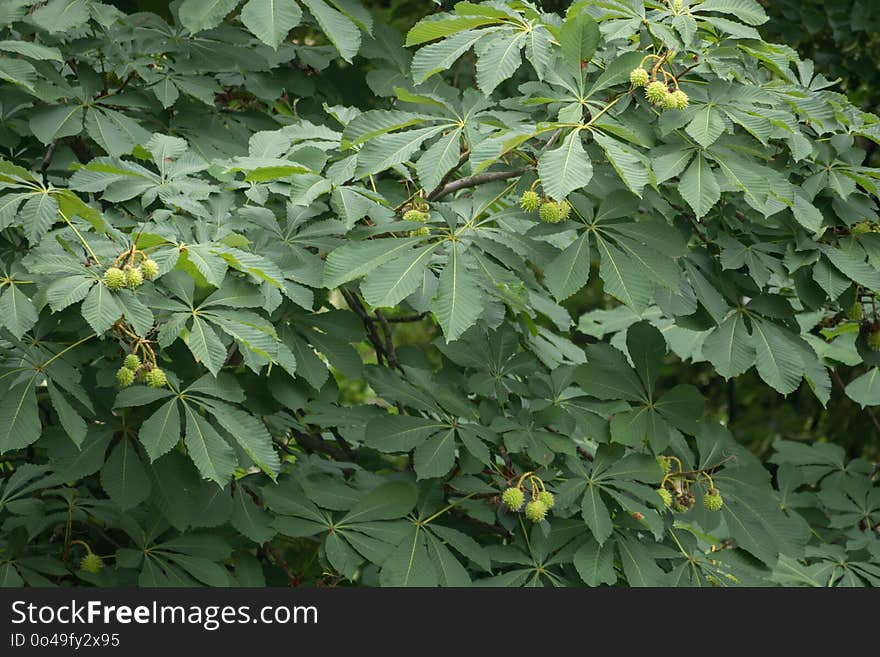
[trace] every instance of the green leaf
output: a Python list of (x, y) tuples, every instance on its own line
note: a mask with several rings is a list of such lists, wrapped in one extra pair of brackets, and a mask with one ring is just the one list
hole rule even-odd
[(194, 410), (190, 404), (184, 404), (186, 416), (186, 429), (185, 444), (190, 457), (198, 469), (202, 477), (213, 481), (222, 487), (231, 477), (237, 465), (235, 454), (232, 448), (209, 423)]
[(434, 436), (415, 448), (413, 461), (416, 474), (418, 479), (425, 479), (441, 477), (447, 474), (455, 464), (455, 429), (450, 429), (445, 432)]
[(20, 291), (18, 285), (13, 283), (7, 285), (0, 296), (0, 323), (8, 329), (17, 339), (21, 339), (23, 335), (35, 325), (38, 319), (38, 313), (32, 301)]
[(422, 284), (425, 271), (437, 246), (432, 244), (420, 249), (412, 249), (401, 256), (380, 266), (367, 275), (361, 287), (365, 300), (374, 307), (394, 307), (411, 294)]
[(752, 324), (754, 341), (756, 352), (756, 367), (762, 379), (779, 392), (786, 395), (792, 392), (799, 386), (803, 371), (803, 364), (797, 349), (790, 341), (796, 337), (787, 334), (773, 323), (753, 318)]
[(336, 524), (341, 525), (349, 525), (355, 522), (360, 523), (379, 520), (395, 519), (403, 517), (412, 510), (416, 502), (417, 492), (412, 484), (402, 481), (392, 481), (381, 484), (375, 488), (350, 509), (346, 515)]
[(334, 288), (368, 273), (419, 243), (422, 238), (385, 238), (383, 239), (348, 243), (332, 251), (327, 258), (323, 275), (323, 286), (330, 288)]
[(89, 0), (50, 0), (46, 4), (32, 13), (30, 20), (50, 33), (67, 32), (84, 24), (89, 20)]
[(413, 57), (410, 67), (413, 83), (420, 84), (437, 73), (448, 70), (458, 58), (466, 52), (476, 43), (487, 34), (483, 31), (465, 31), (453, 35), (440, 42), (420, 48)]
[(585, 100), (608, 88), (625, 82), (629, 83), (629, 76), (632, 70), (639, 66), (644, 56), (643, 52), (637, 51), (633, 51), (624, 53), (612, 61), (606, 63), (606, 67), (594, 82), (585, 95)]
[(450, 18), (446, 17), (440, 18), (430, 17), (420, 20), (407, 34), (405, 45), (410, 46), (416, 45), (454, 34), (461, 31), (497, 23), (498, 18), (490, 16), (461, 16)]
[(694, 10), (702, 13), (710, 11), (722, 13), (730, 14), (739, 20), (749, 25), (760, 25), (767, 21), (768, 17), (763, 7), (754, 0), (706, 0), (698, 5), (694, 6)]
[(477, 84), (481, 91), (488, 97), (502, 81), (511, 77), (521, 65), (522, 61), (521, 51), (526, 42), (526, 35), (523, 31), (512, 35), (505, 33), (499, 33), (478, 42), (476, 46), (477, 54)]
[(416, 164), (417, 175), (424, 189), (430, 191), (436, 189), (445, 175), (457, 164), (460, 158), (460, 139), (463, 128), (457, 128), (442, 137), (423, 153)]
[(51, 60), (59, 62), (63, 62), (63, 58), (59, 50), (55, 48), (28, 41), (10, 40), (2, 40), (0, 43), (0, 50), (17, 53), (31, 59), (42, 60)]
[(105, 333), (122, 315), (122, 311), (116, 299), (106, 286), (102, 284), (96, 284), (91, 289), (82, 304), (81, 311), (83, 317), (98, 335)]
[(846, 395), (863, 407), (880, 405), (880, 368), (875, 367), (848, 384), (845, 389)]
[(582, 516), (597, 542), (600, 546), (605, 544), (606, 540), (611, 536), (613, 530), (612, 521), (606, 505), (601, 496), (599, 485), (588, 483), (581, 504), (581, 510)]
[(101, 485), (113, 501), (120, 509), (125, 510), (135, 507), (149, 497), (151, 487), (148, 475), (133, 444), (128, 439), (123, 439), (112, 449), (100, 475)]
[(708, 161), (699, 154), (693, 161), (681, 177), (678, 189), (680, 194), (693, 210), (697, 219), (703, 218), (720, 199), (720, 187)]
[(198, 316), (194, 316), (187, 340), (187, 344), (195, 359), (200, 362), (216, 377), (226, 360), (226, 350), (216, 332), (207, 322)]
[(622, 180), (633, 193), (640, 197), (642, 188), (649, 183), (651, 177), (646, 158), (640, 153), (630, 146), (599, 132), (594, 132), (593, 136), (595, 140), (603, 149), (609, 161)]
[(179, 7), (178, 12), (181, 24), (192, 34), (213, 28), (219, 25), (223, 20), (236, 6), (239, 0), (184, 0)]
[(545, 269), (545, 279), (547, 287), (558, 301), (563, 301), (577, 292), (588, 282), (590, 267), (589, 231), (584, 231), (574, 242), (567, 247), (549, 263)]
[(713, 144), (725, 131), (725, 124), (720, 114), (711, 103), (698, 110), (689, 124), (685, 128), (686, 132), (694, 138), (703, 148), (707, 148)]
[(558, 149), (544, 152), (538, 160), (538, 171), (544, 191), (549, 196), (558, 201), (564, 199), (573, 191), (586, 186), (591, 180), (593, 173), (593, 168), (589, 157), (583, 147), (580, 131), (576, 129), (570, 132)]
[(442, 430), (449, 429), (449, 425), (433, 420), (416, 416), (394, 415), (383, 415), (370, 420), (366, 426), (364, 441), (367, 446), (383, 452), (406, 452), (420, 445), (433, 435)]
[(458, 242), (453, 242), (450, 250), (449, 259), (440, 277), (436, 295), (431, 303), (431, 310), (442, 329), (447, 343), (455, 340), (476, 322), (483, 310), (482, 296), (473, 274), (465, 265), (463, 254), (459, 253)]
[(248, 0), (241, 10), (240, 17), (242, 22), (248, 30), (269, 46), (276, 49), (285, 38), (291, 29), (300, 23), (302, 16), (301, 10), (294, 0)]
[(326, 4), (323, 0), (301, 0), (313, 16), (324, 33), (346, 61), (351, 62), (359, 50), (361, 43), (361, 35), (356, 25), (347, 16)]
[(280, 468), (280, 460), (273, 446), (272, 439), (263, 422), (252, 415), (234, 406), (212, 400), (210, 407), (217, 421), (235, 440), (253, 462), (271, 478), (275, 478)]
[(170, 399), (156, 410), (153, 414), (142, 423), (137, 435), (152, 463), (177, 445), (181, 437), (181, 424), (178, 403), (176, 399)]
[(572, 12), (559, 31), (560, 50), (566, 65), (579, 76), (581, 75), (581, 67), (590, 61), (595, 53), (600, 40), (600, 33), (598, 24), (592, 16), (585, 11)]
[(653, 287), (653, 283), (643, 275), (638, 266), (622, 251), (596, 233), (597, 250), (601, 257), (599, 272), (600, 277), (603, 281), (605, 292), (612, 295), (638, 313), (647, 307)]
[(615, 542), (607, 541), (601, 546), (597, 541), (590, 539), (581, 546), (573, 556), (573, 563), (584, 582), (593, 587), (603, 584), (614, 585), (617, 579), (613, 564)]
[(57, 387), (53, 383), (48, 383), (47, 387), (51, 401), (59, 417), (60, 423), (67, 435), (77, 447), (81, 446), (86, 437), (87, 431), (87, 426), (83, 419), (71, 405)]
[(748, 332), (742, 313), (736, 312), (730, 315), (716, 328), (708, 335), (703, 343), (702, 353), (712, 364), (720, 375), (727, 379), (738, 376), (748, 370), (755, 362), (755, 349), (753, 345), (752, 337)]

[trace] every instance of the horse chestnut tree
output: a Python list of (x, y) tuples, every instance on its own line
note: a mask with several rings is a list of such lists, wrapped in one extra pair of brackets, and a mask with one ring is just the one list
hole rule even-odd
[[(880, 583), (880, 499), (875, 466), (830, 443), (777, 442), (769, 461), (754, 456), (706, 406), (703, 389), (674, 376), (687, 363), (707, 363), (720, 381), (754, 370), (783, 404), (795, 390), (829, 404), (845, 395), (864, 407), (880, 405), (878, 183), (880, 171), (864, 165), (864, 144), (880, 140), (879, 118), (855, 108), (815, 66), (786, 45), (764, 41), (758, 27), (768, 18), (756, 0), (579, 0), (560, 16), (525, 0), (459, 2), (399, 31), (357, 0), (174, 1), (165, 15), (125, 12), (99, 0), (15, 0), (0, 7), (0, 230), (0, 583), (8, 585), (281, 585), (303, 581), (345, 585), (871, 585)], [(588, 288), (602, 304), (574, 304)]]

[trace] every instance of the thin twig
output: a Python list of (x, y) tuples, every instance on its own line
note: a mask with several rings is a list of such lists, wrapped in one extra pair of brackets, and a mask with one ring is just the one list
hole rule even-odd
[(449, 183), (431, 193), (428, 197), (429, 201), (438, 200), (448, 195), (456, 192), (462, 189), (477, 186), (488, 183), (512, 178), (523, 174), (526, 169), (517, 169), (517, 170), (493, 172), (485, 173), (459, 179)]
[(396, 317), (386, 318), (386, 322), (393, 323), (416, 322), (424, 320), (428, 316), (428, 312), (423, 312), (416, 315)]
[(381, 325), (385, 340), (385, 349), (388, 362), (390, 366), (398, 370), (403, 371), (397, 359), (392, 337), (390, 326), (383, 312), (379, 308), (374, 312)]

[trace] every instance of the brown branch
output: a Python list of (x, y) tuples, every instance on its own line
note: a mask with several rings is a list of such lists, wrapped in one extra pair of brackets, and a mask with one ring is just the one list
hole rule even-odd
[(424, 320), (428, 316), (428, 312), (423, 312), (416, 315), (387, 318), (386, 317), (386, 321), (390, 323), (417, 322)]
[(367, 332), (367, 336), (377, 355), (377, 361), (381, 363), (383, 357), (387, 363), (390, 364), (384, 345), (376, 330), (373, 318), (368, 313), (356, 295), (344, 287), (339, 287), (340, 291), (345, 299), (348, 306), (362, 321)]
[(124, 90), (124, 89), (135, 76), (137, 72), (131, 71), (128, 75), (114, 92), (114, 95), (119, 93)]
[(47, 171), (57, 146), (57, 140), (53, 140), (49, 146), (41, 162), (40, 171), (42, 177), (43, 185), (47, 185)]
[(302, 577), (301, 575), (295, 575), (290, 568), (283, 556), (277, 548), (268, 542), (263, 545), (265, 552), (271, 556), (273, 561), (281, 568), (288, 580), (288, 586), (295, 587), (301, 583)]
[(516, 169), (518, 170), (491, 172), (462, 178), (447, 184), (431, 193), (426, 199), (430, 201), (438, 200), (448, 195), (463, 189), (501, 180), (504, 180), (518, 176), (524, 173), (526, 169)]
[(318, 436), (294, 429), (292, 429), (292, 433), (298, 445), (309, 452), (315, 452), (322, 453), (335, 459), (335, 460), (344, 461), (348, 460), (345, 454), (338, 446), (328, 443), (322, 438)]
[(438, 185), (427, 196), (428, 200), (433, 200), (435, 194), (447, 184), (450, 179), (468, 160), (470, 153), (470, 149), (466, 149), (461, 155), (459, 160), (441, 179)]
[(390, 366), (402, 372), (403, 370), (398, 361), (393, 343), (391, 330), (388, 322), (384, 314), (380, 309), (376, 309), (375, 314), (381, 325), (385, 340), (385, 349), (388, 362)]

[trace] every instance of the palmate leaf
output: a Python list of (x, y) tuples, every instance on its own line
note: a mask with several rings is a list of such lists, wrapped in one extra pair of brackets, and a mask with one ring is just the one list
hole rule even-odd
[(195, 33), (213, 28), (220, 24), (228, 13), (232, 11), (238, 3), (238, 0), (183, 0), (179, 9), (180, 20), (184, 27), (192, 33)]
[(416, 249), (411, 249), (399, 257), (378, 267), (367, 275), (361, 287), (365, 300), (373, 306), (378, 307), (394, 307), (411, 294), (422, 284), (425, 271), (436, 248), (434, 244)]
[(436, 295), (431, 303), (431, 310), (443, 330), (444, 337), (447, 343), (456, 340), (478, 320), (483, 308), (482, 296), (474, 272), (467, 267), (467, 256), (461, 252), (457, 242), (453, 242), (449, 254), (447, 263), (440, 276)]
[(579, 130), (572, 130), (559, 147), (553, 150), (545, 152), (538, 161), (538, 171), (542, 181), (542, 185), (546, 194), (556, 200), (563, 200), (573, 191), (586, 186), (592, 178), (593, 170), (590, 158), (584, 150)]
[(720, 199), (720, 187), (714, 173), (707, 160), (699, 154), (682, 175), (680, 181), (679, 192), (694, 212), (697, 219), (703, 218)]
[(545, 269), (546, 283), (549, 290), (558, 301), (565, 300), (580, 290), (588, 281), (590, 270), (589, 232), (585, 231), (578, 238), (551, 261)]
[(720, 375), (726, 378), (738, 376), (748, 370), (755, 362), (755, 350), (752, 338), (747, 329), (743, 315), (737, 312), (730, 315), (716, 328), (710, 333), (703, 343), (702, 353), (712, 364)]
[(322, 30), (344, 59), (350, 63), (357, 53), (361, 44), (361, 34), (354, 22), (341, 12), (333, 8), (322, 0), (301, 0), (315, 19)]
[(292, 28), (299, 24), (302, 18), (302, 12), (298, 4), (293, 0), (248, 0), (242, 8), (240, 16), (243, 24), (256, 36), (266, 44), (276, 49)]
[(40, 436), (41, 424), (34, 385), (32, 380), (17, 384), (3, 394), (0, 404), (0, 454), (25, 447), (35, 442)]
[(218, 432), (189, 404), (185, 404), (186, 428), (185, 443), (188, 454), (204, 479), (208, 479), (223, 487), (231, 477), (237, 465), (234, 451)]

